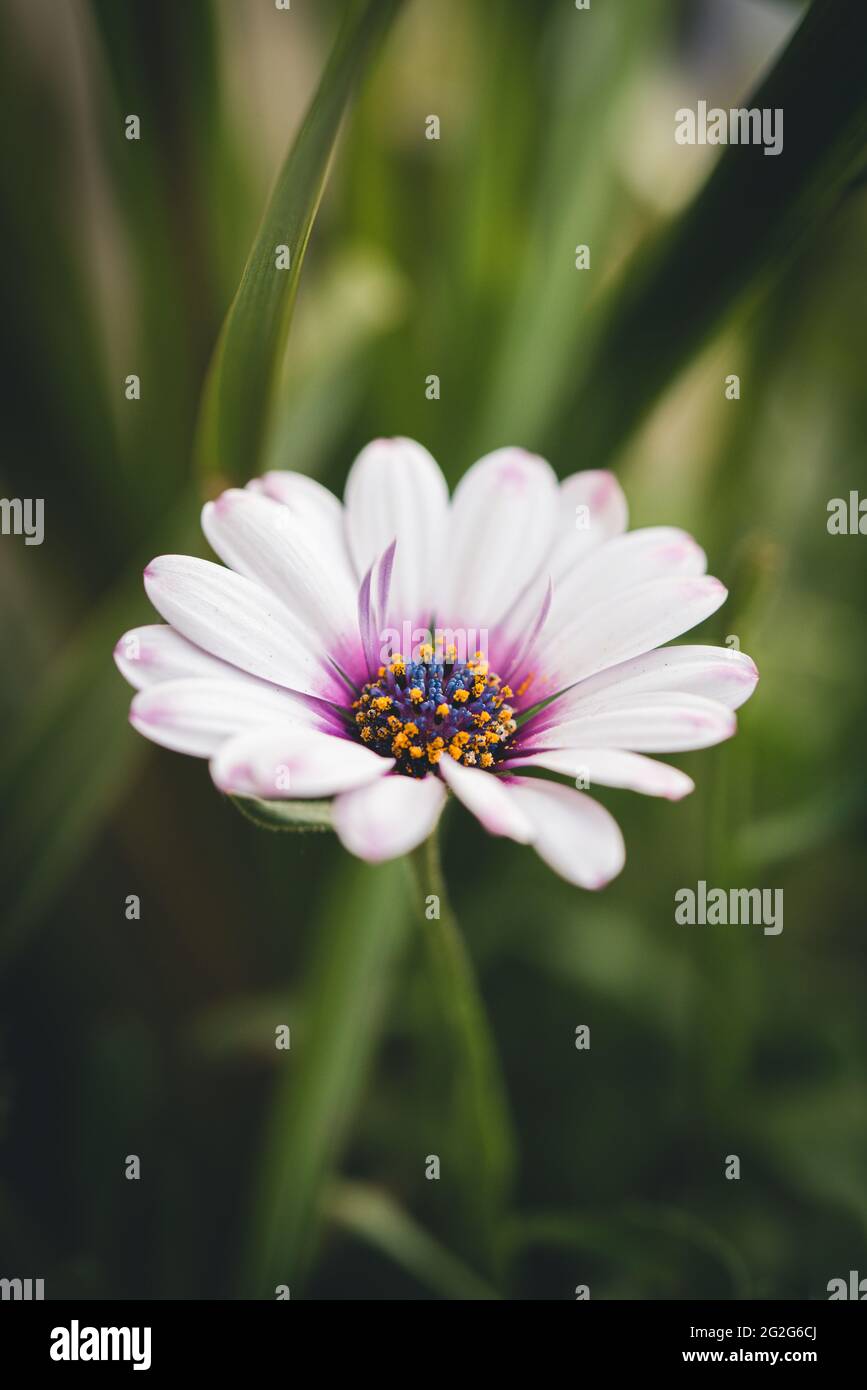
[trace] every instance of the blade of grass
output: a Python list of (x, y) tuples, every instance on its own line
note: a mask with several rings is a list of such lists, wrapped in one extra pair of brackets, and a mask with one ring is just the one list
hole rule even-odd
[(323, 1207), (327, 1219), (386, 1255), (424, 1286), (447, 1299), (466, 1301), (489, 1301), (498, 1299), (496, 1291), (424, 1230), (385, 1192), (366, 1184), (342, 1181), (333, 1185), (326, 1193)]
[(693, 204), (648, 249), (639, 253), (610, 297), (600, 303), (586, 341), (594, 344), (578, 367), (578, 384), (563, 416), (552, 424), (552, 438), (564, 429), (581, 442), (582, 468), (602, 467), (623, 444), (683, 366), (736, 307), (769, 289), (817, 228), (837, 207), (864, 167), (867, 156), (867, 84), (864, 79), (864, 53), (867, 48), (867, 9), (862, 0), (816, 0), (771, 72), (744, 106), (784, 111), (784, 146), (778, 156), (766, 157), (762, 145), (729, 145)]
[[(244, 481), (255, 469), (262, 455), (301, 268), (345, 108), (375, 46), (395, 16), (403, 0), (368, 0), (350, 5), (313, 102), (280, 173), (224, 325), (208, 377), (197, 438), (197, 460), (203, 474), (216, 473), (221, 481)], [(289, 267), (278, 269), (277, 247), (289, 247)]]

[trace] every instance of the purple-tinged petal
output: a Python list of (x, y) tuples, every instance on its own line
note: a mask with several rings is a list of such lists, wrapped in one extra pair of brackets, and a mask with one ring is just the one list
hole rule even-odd
[(484, 770), (460, 765), (447, 754), (441, 758), (438, 765), (441, 776), (449, 788), (490, 834), (508, 837), (521, 843), (529, 843), (533, 837), (533, 824), (510, 795), (507, 787), (499, 778)]
[(333, 809), (334, 828), (343, 846), (356, 856), (371, 862), (380, 862), (398, 857), (412, 851), (429, 836), (437, 822), (445, 801), (445, 787), (438, 778), (431, 776), (417, 779), (401, 775), (394, 775), (337, 797)]
[(379, 779), (393, 767), (393, 760), (377, 755), (357, 742), (286, 723), (257, 729), (238, 735), (223, 744), (210, 762), (212, 777), (219, 789), (227, 793), (269, 800), (327, 797)]

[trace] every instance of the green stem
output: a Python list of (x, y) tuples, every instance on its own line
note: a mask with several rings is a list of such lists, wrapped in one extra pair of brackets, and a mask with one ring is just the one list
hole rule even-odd
[(515, 1144), (506, 1091), (496, 1048), (471, 961), (448, 899), (441, 866), (437, 831), (409, 856), (419, 895), (419, 906), (435, 989), (450, 1028), (453, 1051), (455, 1122), (460, 1150), (467, 1156), (467, 1176), (475, 1175), (478, 1191), (466, 1192), (468, 1217), (486, 1263), (497, 1266), (502, 1213), (511, 1195), (515, 1166)]

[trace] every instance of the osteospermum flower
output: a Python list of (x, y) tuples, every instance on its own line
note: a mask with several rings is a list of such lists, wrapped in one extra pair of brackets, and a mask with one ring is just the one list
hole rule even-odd
[(705, 575), (705, 555), (689, 535), (670, 527), (627, 530), (627, 506), (617, 481), (609, 472), (579, 472), (560, 483), (545, 460), (519, 449), (503, 448), (481, 459), (464, 476), (451, 499), (435, 459), (416, 442), (378, 439), (363, 450), (350, 470), (343, 503), (313, 479), (290, 472), (272, 472), (205, 505), (201, 525), (222, 564), (173, 554), (157, 558), (145, 569), (146, 594), (167, 624), (138, 628), (122, 638), (115, 652), (120, 671), (137, 688), (130, 719), (139, 732), (168, 748), (209, 759), (213, 780), (222, 792), (264, 800), (332, 798), (333, 827), (347, 850), (375, 862), (407, 853), (433, 832), (449, 791), (491, 832), (528, 845), (569, 882), (598, 889), (621, 871), (625, 855), (621, 832), (610, 813), (584, 791), (538, 774), (563, 774), (579, 785), (625, 788), (677, 801), (694, 788), (685, 773), (646, 755), (706, 748), (735, 731), (734, 711), (753, 691), (759, 674), (747, 655), (714, 646), (663, 646), (712, 614), (727, 597), (721, 582)]

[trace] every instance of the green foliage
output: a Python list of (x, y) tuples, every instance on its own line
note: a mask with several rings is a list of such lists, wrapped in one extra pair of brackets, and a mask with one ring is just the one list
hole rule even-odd
[[(46, 544), (0, 537), (2, 894), (0, 1245), (29, 1268), (35, 1251), (57, 1297), (271, 1297), (278, 1283), (311, 1298), (572, 1298), (580, 1281), (597, 1297), (823, 1297), (827, 1279), (858, 1265), (865, 1235), (863, 859), (865, 634), (862, 539), (827, 535), (826, 501), (863, 486), (865, 321), (859, 296), (865, 232), (865, 8), (851, 0), (768, 8), (770, 30), (718, 8), (713, 42), (700, 4), (634, 0), (580, 12), (559, 0), (261, 5), (96, 0), (86, 8), (35, 0), (3, 15), (0, 209), (9, 271), (0, 280), (8, 353), (1, 494), (46, 498)], [(219, 798), (202, 763), (149, 747), (125, 722), (130, 695), (110, 659), (120, 633), (151, 618), (139, 575), (156, 552), (206, 553), (197, 525), (200, 494), (268, 467), (299, 467), (340, 491), (354, 452), (371, 437), (402, 432), (421, 439), (455, 482), (475, 454), (510, 442), (546, 449), (559, 473), (617, 463), (636, 523), (693, 528), (732, 598), (695, 640), (738, 638), (763, 675), (732, 744), (684, 761), (698, 788), (681, 806), (602, 792), (623, 826), (629, 854), (623, 876), (601, 896), (567, 888), (526, 849), (485, 836), (458, 807), (445, 824), (444, 869), (468, 954), (458, 962), (423, 922), (404, 866), (358, 866), (331, 835), (263, 832), (328, 827), (327, 806)], [(673, 138), (673, 110), (703, 81), (722, 103), (784, 106), (785, 154), (730, 146), (690, 173)], [(785, 930), (780, 937), (674, 926), (673, 892), (698, 880), (785, 889)], [(455, 994), (471, 960), (491, 1028)], [(113, 1156), (141, 1148), (146, 1180), (126, 1186)], [(132, 370), (142, 375), (142, 401), (126, 403), (121, 384)], [(129, 111), (142, 116), (142, 141), (122, 138)], [(591, 244), (592, 271), (574, 269), (575, 244)], [(291, 1050), (274, 1049), (274, 1024), (291, 1025)], [(722, 1176), (729, 1152), (743, 1159), (740, 1183)], [(425, 1178), (427, 1154), (443, 1155), (442, 1181)], [(741, 400), (724, 399), (727, 373), (741, 374)], [(123, 901), (141, 894), (142, 920), (126, 921)], [(440, 142), (423, 138), (429, 112), (441, 116)], [(279, 243), (290, 245), (291, 269), (273, 268)], [(591, 1028), (590, 1051), (575, 1050), (577, 1025)], [(424, 396), (429, 373), (441, 376), (440, 400)]]
[(370, 57), (370, 51), (390, 23), (403, 0), (352, 0), (316, 95), (279, 175), (222, 331), (206, 389), (197, 450), (201, 467), (225, 483), (246, 481), (261, 455), (303, 262), (346, 104)]

